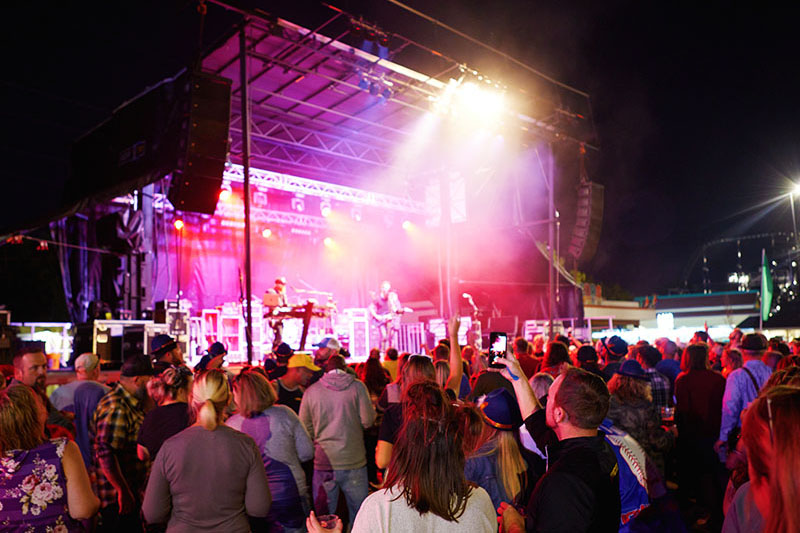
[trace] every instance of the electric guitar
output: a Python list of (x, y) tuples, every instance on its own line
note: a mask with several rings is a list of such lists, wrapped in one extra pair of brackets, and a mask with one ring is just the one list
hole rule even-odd
[(383, 314), (375, 315), (377, 316), (372, 317), (373, 324), (378, 327), (388, 324), (405, 313), (413, 312), (413, 309), (406, 307), (401, 307), (395, 311)]

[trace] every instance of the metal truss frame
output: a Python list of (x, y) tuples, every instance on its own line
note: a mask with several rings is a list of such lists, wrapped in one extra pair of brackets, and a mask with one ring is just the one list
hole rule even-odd
[[(423, 214), (427, 212), (423, 203), (408, 198), (381, 193), (372, 192), (337, 184), (303, 178), (273, 171), (251, 168), (250, 173), (251, 184), (293, 193), (324, 198), (355, 204), (399, 211), (415, 214)], [(233, 182), (244, 183), (243, 166), (236, 164), (231, 164), (224, 173), (224, 179)]]

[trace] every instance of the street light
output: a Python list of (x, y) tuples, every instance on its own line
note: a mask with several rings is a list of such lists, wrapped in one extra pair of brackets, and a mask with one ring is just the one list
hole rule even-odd
[(796, 248), (798, 240), (796, 215), (795, 213), (794, 198), (796, 195), (800, 195), (800, 183), (796, 183), (793, 188), (793, 189), (789, 194), (793, 228), (794, 247)]

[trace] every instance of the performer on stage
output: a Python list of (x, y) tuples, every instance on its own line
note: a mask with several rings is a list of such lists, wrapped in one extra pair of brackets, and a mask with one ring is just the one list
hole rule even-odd
[[(286, 292), (286, 287), (287, 283), (286, 278), (281, 276), (276, 279), (274, 283), (274, 287), (268, 290), (266, 294), (277, 295), (277, 300), (273, 296), (270, 307), (273, 307), (272, 311), (274, 312), (277, 307), (288, 307), (288, 298)], [(274, 333), (273, 346), (274, 351), (282, 342), (283, 319), (270, 319), (269, 323)]]
[(404, 310), (400, 302), (396, 292), (391, 290), (391, 284), (387, 281), (383, 281), (380, 287), (380, 291), (378, 295), (374, 296), (369, 308), (373, 322), (378, 329), (379, 335), (379, 347), (381, 351), (385, 352), (389, 347), (396, 346), (399, 327), (399, 316)]

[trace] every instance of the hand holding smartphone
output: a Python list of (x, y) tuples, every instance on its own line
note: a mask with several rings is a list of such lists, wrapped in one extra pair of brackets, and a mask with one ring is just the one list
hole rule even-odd
[(491, 368), (506, 368), (503, 364), (494, 362), (497, 357), (506, 357), (508, 345), (507, 338), (507, 334), (504, 332), (491, 332), (489, 342), (488, 365)]

